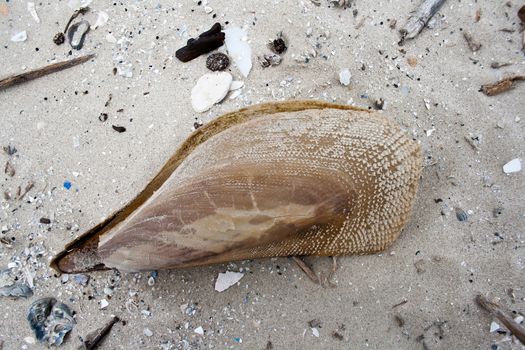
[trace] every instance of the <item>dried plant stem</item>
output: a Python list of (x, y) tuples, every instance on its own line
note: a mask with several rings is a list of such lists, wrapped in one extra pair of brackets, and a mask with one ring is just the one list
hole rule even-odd
[(67, 69), (86, 62), (96, 56), (92, 54), (84, 56), (80, 57), (71, 60), (60, 62), (54, 63), (47, 66), (43, 67), (27, 72), (11, 76), (0, 80), (0, 90), (1, 90), (36, 79), (62, 70)]
[(296, 256), (291, 257), (293, 260), (301, 269), (314, 283), (319, 284), (320, 284), (320, 281), (318, 277), (312, 269), (300, 258)]
[(445, 1), (446, 0), (423, 0), (422, 4), (411, 14), (403, 28), (400, 29), (401, 36), (402, 38), (400, 43), (402, 43), (406, 40), (415, 38), (419, 34), (426, 24), (434, 14), (438, 11)]
[(513, 87), (515, 81), (525, 80), (525, 76), (521, 76), (515, 75), (517, 76), (512, 76), (493, 83), (482, 85), (479, 91), (483, 92), (486, 96), (493, 96), (509, 90)]
[(525, 328), (519, 324), (515, 322), (513, 318), (508, 315), (498, 304), (491, 302), (486, 298), (481, 295), (477, 295), (475, 299), (476, 303), (483, 309), (487, 311), (501, 322), (511, 331), (514, 336), (519, 339), (521, 343), (525, 345)]

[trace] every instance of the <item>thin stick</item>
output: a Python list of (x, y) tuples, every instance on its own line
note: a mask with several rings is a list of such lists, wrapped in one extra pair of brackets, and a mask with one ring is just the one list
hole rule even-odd
[(445, 1), (446, 0), (423, 0), (422, 4), (413, 13), (408, 19), (404, 27), (400, 29), (401, 37), (400, 45), (406, 40), (415, 38), (419, 34), (426, 24), (434, 14), (438, 11)]
[(319, 284), (320, 284), (320, 280), (319, 279), (312, 269), (308, 266), (306, 264), (303, 260), (296, 256), (292, 256), (293, 261), (299, 266), (302, 270), (314, 283)]
[(83, 63), (95, 57), (94, 53), (86, 56), (79, 57), (71, 60), (60, 62), (54, 63), (44, 67), (20, 74), (14, 75), (0, 80), (0, 90), (8, 88), (12, 86), (24, 83), (44, 76), (70, 68)]
[(521, 343), (525, 345), (525, 328), (519, 324), (515, 322), (513, 318), (511, 317), (505, 312), (502, 309), (498, 304), (491, 302), (487, 299), (481, 295), (477, 295), (475, 299), (476, 303), (483, 309), (487, 311), (495, 317), (500, 321), (511, 331), (514, 336), (519, 339)]

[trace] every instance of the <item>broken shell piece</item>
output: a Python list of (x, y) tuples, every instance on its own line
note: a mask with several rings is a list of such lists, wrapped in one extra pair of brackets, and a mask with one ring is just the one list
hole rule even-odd
[(244, 86), (244, 82), (242, 81), (232, 81), (231, 85), (230, 86), (229, 91), (232, 91), (237, 90), (243, 87)]
[(282, 60), (281, 56), (277, 54), (264, 54), (262, 58), (258, 56), (258, 60), (262, 67), (265, 68), (272, 66), (276, 66), (280, 64)]
[(420, 147), (393, 119), (380, 113), (318, 101), (293, 100), (252, 106), (226, 114), (200, 127), (187, 139), (142, 192), (130, 203), (77, 239), (52, 261), (52, 266), (69, 273), (115, 268), (124, 271), (145, 271), (217, 264), (231, 261), (280, 256), (309, 255), (326, 256), (375, 253), (384, 250), (396, 239), (408, 220), (417, 189), (422, 163)]
[(36, 336), (37, 340), (50, 346), (54, 345), (57, 346), (61, 345), (67, 333), (71, 331), (75, 325), (75, 321), (68, 306), (58, 301), (54, 298), (42, 298), (32, 303), (28, 312), (27, 319)]
[(225, 44), (228, 52), (231, 57), (239, 70), (244, 77), (247, 77), (252, 67), (251, 54), (251, 49), (247, 41), (246, 34), (240, 27), (235, 27), (224, 30), (225, 36)]
[(346, 69), (341, 70), (339, 74), (339, 80), (342, 85), (347, 86), (350, 84), (351, 76), (350, 70), (348, 68), (344, 68)]
[(87, 7), (88, 6), (92, 3), (92, 0), (70, 0), (68, 1), (68, 5), (72, 10), (76, 10)]
[(26, 31), (22, 31), (12, 36), (10, 40), (13, 42), (22, 42), (26, 40), (27, 40), (27, 33)]
[(197, 112), (204, 112), (210, 109), (213, 105), (222, 101), (228, 92), (233, 78), (231, 74), (227, 72), (219, 72), (215, 73), (209, 73), (202, 76), (197, 82), (191, 92), (191, 100), (193, 109)]
[(244, 275), (243, 273), (228, 271), (224, 272), (226, 273), (219, 273), (215, 284), (215, 290), (219, 292), (222, 292), (235, 284), (240, 281), (240, 280)]
[(86, 35), (90, 31), (90, 26), (89, 22), (83, 20), (70, 26), (67, 33), (67, 36), (70, 44), (73, 49), (79, 50), (82, 48)]
[(503, 168), (504, 173), (508, 174), (517, 172), (521, 171), (522, 167), (521, 163), (521, 159), (517, 158), (513, 159), (504, 165)]
[(98, 14), (97, 20), (93, 26), (93, 29), (96, 29), (103, 26), (108, 23), (109, 16), (106, 12), (102, 11), (101, 10)]
[(19, 298), (21, 297), (25, 298), (30, 297), (34, 294), (33, 293), (31, 289), (28, 285), (24, 284), (14, 284), (10, 286), (5, 286), (0, 288), (0, 296), (15, 298)]
[(36, 11), (35, 4), (34, 2), (28, 2), (27, 5), (27, 9), (30, 14), (37, 23), (40, 23), (40, 20)]

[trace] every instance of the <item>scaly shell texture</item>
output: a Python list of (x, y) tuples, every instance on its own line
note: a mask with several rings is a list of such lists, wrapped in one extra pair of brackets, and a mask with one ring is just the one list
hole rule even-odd
[(187, 141), (153, 181), (157, 181), (157, 188), (143, 191), (140, 203), (131, 204), (113, 218), (95, 228), (86, 242), (74, 243), (66, 253), (56, 259), (59, 270), (67, 272), (104, 268), (116, 268), (129, 271), (177, 268), (275, 256), (314, 255), (331, 256), (380, 252), (395, 240), (408, 220), (417, 188), (421, 167), (420, 146), (405, 134), (396, 123), (381, 114), (318, 102), (298, 101), (257, 106), (220, 117), (209, 129), (214, 131), (192, 143)]

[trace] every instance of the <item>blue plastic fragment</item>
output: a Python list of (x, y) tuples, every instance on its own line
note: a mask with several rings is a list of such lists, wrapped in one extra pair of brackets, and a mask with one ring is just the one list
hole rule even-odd
[(72, 185), (70, 181), (66, 180), (67, 181), (64, 181), (63, 185), (65, 189), (69, 190), (70, 189)]

